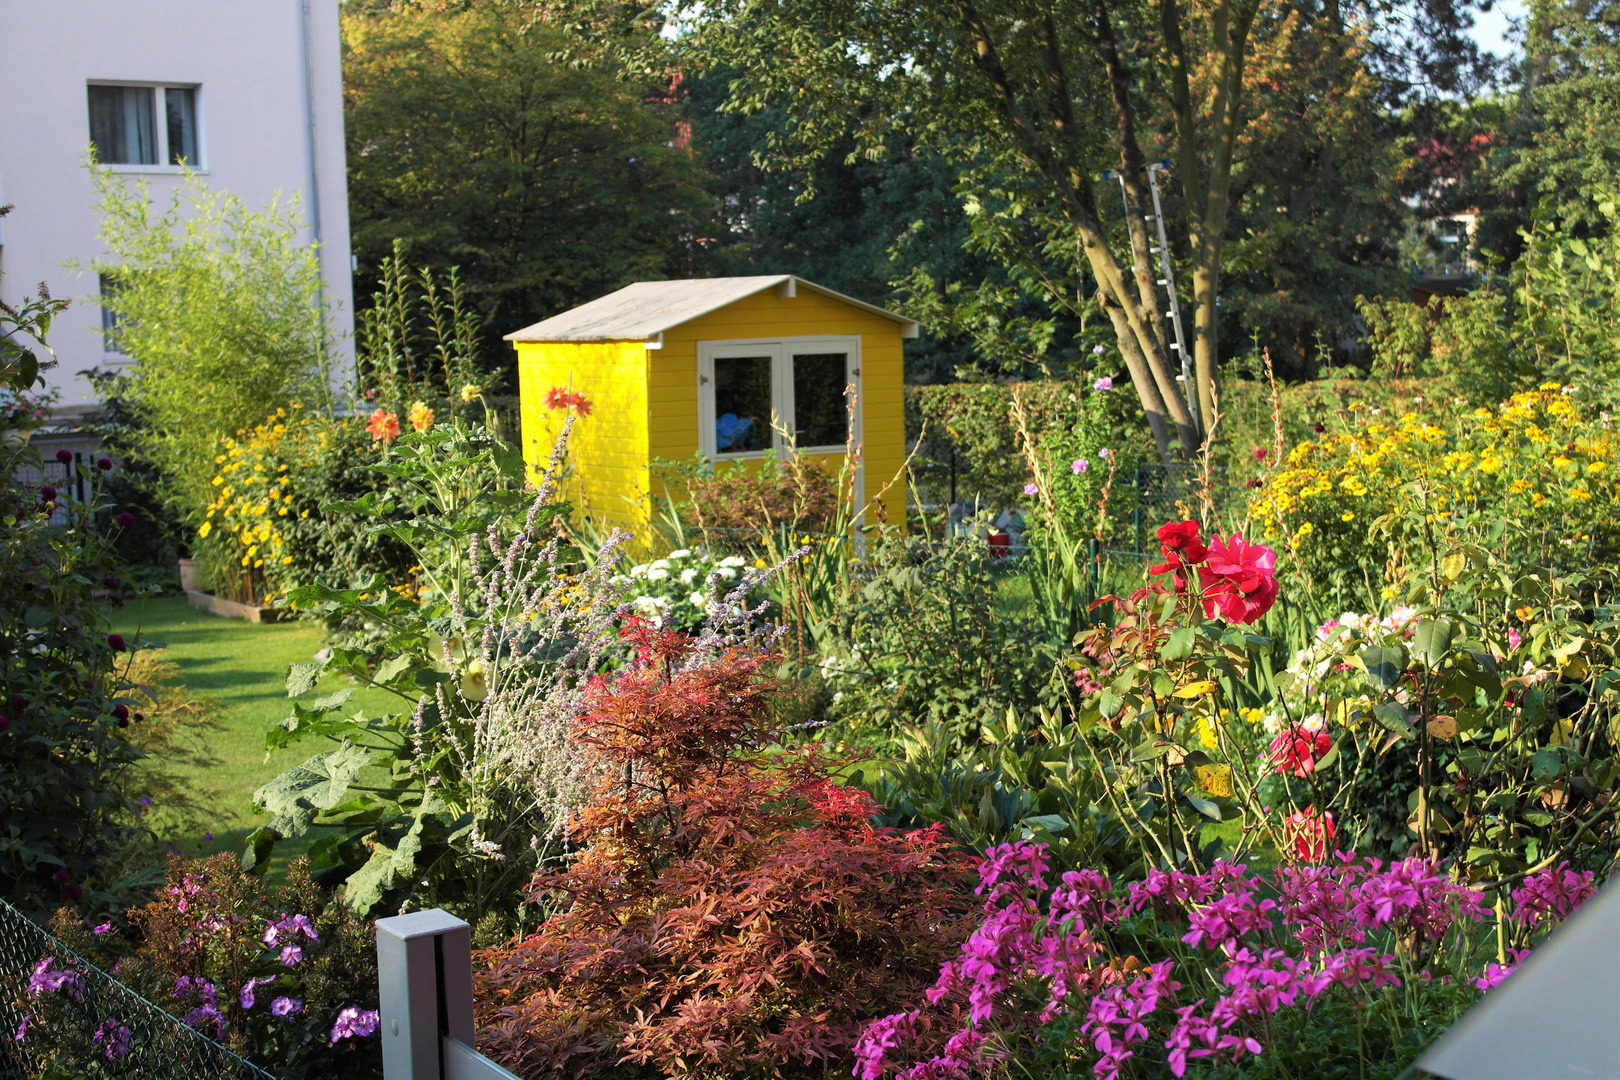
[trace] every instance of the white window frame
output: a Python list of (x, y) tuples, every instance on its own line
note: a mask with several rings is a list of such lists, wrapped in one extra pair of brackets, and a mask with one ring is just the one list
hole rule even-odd
[[(786, 448), (786, 442), (773, 427), (771, 434), (771, 449), (734, 453), (717, 452), (715, 428), (714, 360), (728, 357), (769, 355), (771, 359), (771, 392), (773, 416), (792, 430), (795, 426), (792, 357), (794, 353), (844, 352), (846, 356), (846, 384), (855, 386), (854, 441), (858, 443), (863, 439), (863, 396), (861, 392), (861, 339), (859, 335), (838, 335), (698, 341), (698, 399), (699, 451), (712, 461), (734, 461), (757, 460)], [(840, 443), (821, 446), (798, 446), (801, 452), (815, 454), (844, 453), (847, 445)]]
[[(86, 103), (88, 103), (88, 88), (93, 86), (142, 87), (153, 91), (154, 119), (157, 165), (110, 163), (97, 163), (117, 173), (179, 175), (183, 170), (182, 166), (169, 164), (168, 126), (165, 100), (157, 93), (171, 88), (192, 90), (194, 94), (197, 162), (187, 162), (185, 167), (195, 174), (203, 175), (209, 172), (206, 136), (205, 97), (201, 84), (176, 81), (162, 82), (104, 79), (87, 79), (86, 84)], [(89, 122), (87, 109), (86, 116), (87, 127)], [(89, 144), (94, 139), (87, 138)]]

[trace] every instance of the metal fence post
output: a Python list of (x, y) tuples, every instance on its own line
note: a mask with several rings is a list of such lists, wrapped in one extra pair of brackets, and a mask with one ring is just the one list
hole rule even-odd
[(514, 1075), (475, 1051), (471, 970), (470, 928), (467, 923), (438, 908), (377, 920), (377, 937), (381, 1035), (385, 1080), (518, 1080)]

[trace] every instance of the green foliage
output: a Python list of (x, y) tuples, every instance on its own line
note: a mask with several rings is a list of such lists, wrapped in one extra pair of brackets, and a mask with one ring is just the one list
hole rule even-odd
[[(17, 477), (20, 469), (40, 470), (39, 456), (26, 448), (0, 444), (0, 633), (0, 805), (0, 891), (24, 908), (40, 910), (61, 897), (107, 903), (115, 886), (115, 855), (138, 840), (134, 799), (140, 792), (132, 766), (144, 756), (122, 733), (139, 701), (121, 693), (129, 659), (123, 639), (107, 633), (106, 604), (127, 589), (109, 534), (97, 525), (109, 507), (102, 490), (102, 469), (91, 478), (85, 502), (71, 501), (48, 485), (23, 484)], [(25, 390), (37, 377), (49, 321), (64, 305), (41, 290), (40, 298), (16, 309), (0, 304), (0, 354), (10, 386)]]
[(92, 267), (111, 283), (103, 303), (117, 322), (118, 346), (136, 361), (112, 386), (138, 420), (127, 431), (128, 444), (159, 474), (164, 498), (187, 527), (200, 525), (210, 498), (208, 486), (219, 441), (254, 425), (294, 398), (329, 404), (328, 342), (318, 256), (302, 239), (305, 228), (296, 205), (252, 211), (233, 195), (209, 190), (198, 176), (187, 175), (165, 210), (155, 210), (145, 183), (130, 185), (122, 175), (93, 165), (91, 172), (101, 218), (100, 238), (109, 256)]
[(997, 610), (997, 578), (984, 542), (969, 537), (932, 542), (913, 537), (893, 537), (871, 545), (871, 556), (852, 571), (849, 588), (823, 641), (822, 675), (834, 695), (833, 714), (855, 726), (891, 733), (915, 726), (938, 724), (957, 745), (970, 744), (982, 723), (1003, 716), (1009, 707), (1022, 710), (1061, 702), (1064, 692), (1051, 684), (1059, 649), (1029, 626), (1004, 615)]
[(391, 480), (390, 491), (323, 507), (323, 514), (371, 517), (374, 533), (409, 550), (421, 568), (417, 590), (393, 589), (380, 574), (347, 589), (316, 583), (293, 589), (288, 602), (327, 618), (372, 626), (372, 633), (333, 645), (323, 661), (291, 666), (287, 696), (306, 699), (322, 676), (337, 671), (398, 698), (396, 711), (349, 712), (349, 689), (293, 705), (292, 715), (266, 732), (269, 750), (316, 738), (335, 745), (261, 787), (254, 800), (272, 819), (249, 837), (244, 864), (259, 865), (279, 839), (317, 832), (311, 855), (316, 880), (329, 888), (342, 884), (345, 904), (360, 913), (440, 905), (479, 919), (514, 914), (521, 886), (542, 860), (594, 776), (592, 760), (567, 738), (582, 692), (609, 641), (620, 592), (609, 584), (616, 558), (611, 547), (587, 570), (570, 563), (555, 526), (568, 508), (553, 502), (549, 482), (531, 497), (520, 490), (523, 466), (517, 450), (478, 429), (446, 426), (404, 436), (377, 471)]
[(610, 64), (558, 62), (565, 41), (556, 21), (536, 17), (516, 0), (491, 0), (474, 4), (351, 6), (343, 13), (345, 93), (352, 223), (360, 264), (369, 273), (402, 242), (411, 262), (443, 270), (459, 264), (468, 301), (479, 315), (489, 355), (512, 356), (498, 336), (637, 280), (686, 276), (700, 261), (699, 238), (714, 236), (712, 206), (696, 163), (676, 142), (676, 109), (667, 76), (632, 83)]

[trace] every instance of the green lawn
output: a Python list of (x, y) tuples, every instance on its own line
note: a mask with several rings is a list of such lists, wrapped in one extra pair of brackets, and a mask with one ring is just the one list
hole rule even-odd
[[(215, 838), (209, 842), (202, 833), (181, 837), (181, 846), (189, 852), (206, 853), (240, 849), (240, 841), (261, 819), (252, 806), (253, 791), (284, 769), (330, 746), (323, 742), (299, 744), (266, 757), (263, 741), (264, 728), (290, 714), (284, 684), (289, 663), (310, 661), (323, 642), (319, 625), (308, 622), (257, 625), (217, 616), (191, 608), (183, 597), (164, 597), (124, 608), (112, 627), (127, 638), (164, 644), (164, 657), (179, 665), (187, 688), (220, 701), (219, 728), (207, 734), (207, 748), (213, 764), (203, 769), (184, 769), (181, 773), (201, 791), (211, 792), (209, 804), (217, 809), (217, 821), (206, 829)], [(381, 691), (358, 689), (352, 701), (355, 707), (379, 708), (393, 699)], [(306, 841), (279, 844), (271, 872), (278, 873), (287, 860), (308, 846)], [(325, 694), (349, 684), (335, 676), (318, 688)]]

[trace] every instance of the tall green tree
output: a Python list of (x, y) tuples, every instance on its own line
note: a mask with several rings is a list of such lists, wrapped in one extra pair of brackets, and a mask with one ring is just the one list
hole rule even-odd
[(717, 235), (713, 203), (681, 128), (668, 77), (627, 82), (611, 63), (561, 59), (562, 33), (547, 23), (532, 21), (515, 0), (470, 0), (446, 4), (397, 2), (351, 6), (343, 15), (346, 114), (352, 228), (360, 264), (356, 293), (361, 305), (382, 261), (401, 239), (408, 263), (441, 269), (456, 266), (486, 329), (489, 357), (506, 355), (500, 335), (638, 280), (693, 275), (704, 265), (703, 242)]
[[(1251, 72), (1257, 46), (1277, 39), (1302, 19), (1353, 51), (1366, 36), (1338, 6), (1276, 0), (956, 0), (932, 7), (884, 0), (675, 0), (634, 8), (590, 0), (541, 8), (583, 34), (591, 48), (627, 43), (641, 70), (731, 70), (728, 108), (747, 114), (785, 105), (784, 122), (769, 141), (770, 155), (793, 164), (852, 140), (856, 156), (879, 157), (898, 146), (917, 145), (957, 162), (981, 250), (999, 250), (1021, 281), (1046, 288), (1055, 304), (1097, 303), (1110, 327), (1162, 453), (1191, 453), (1214, 407), (1223, 271), (1246, 127), (1273, 87), (1257, 85)], [(1159, 157), (1169, 157), (1170, 230), (1192, 288), (1186, 299), (1195, 394), (1183, 393), (1179, 358), (1162, 314), (1169, 302), (1157, 256), (1147, 166)], [(1107, 168), (1123, 178), (1124, 211), (1111, 219), (1122, 190), (1098, 176)], [(1075, 270), (1056, 279), (1045, 271), (1062, 252)], [(667, 25), (679, 30), (668, 40), (654, 36)]]

